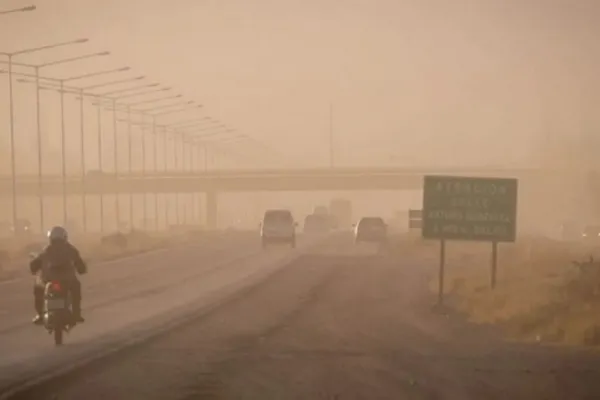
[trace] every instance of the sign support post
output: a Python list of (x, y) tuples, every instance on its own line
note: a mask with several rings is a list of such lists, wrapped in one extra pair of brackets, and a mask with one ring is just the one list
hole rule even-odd
[(492, 244), (492, 248), (491, 267), (491, 287), (493, 290), (496, 286), (497, 262), (497, 258), (498, 258), (497, 252), (498, 248), (498, 242), (493, 240)]
[(438, 294), (438, 306), (443, 306), (444, 288), (445, 264), (445, 248), (446, 242), (443, 238), (440, 241), (440, 255), (439, 276), (439, 280), (438, 285), (439, 283)]

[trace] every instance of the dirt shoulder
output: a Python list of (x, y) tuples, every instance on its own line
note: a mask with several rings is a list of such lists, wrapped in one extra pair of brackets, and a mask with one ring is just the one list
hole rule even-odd
[[(600, 261), (600, 251), (593, 246), (577, 243), (566, 243), (543, 239), (526, 238), (515, 244), (499, 244), (499, 252), (496, 289), (491, 290), (491, 244), (447, 243), (447, 263), (445, 279), (446, 304), (464, 315), (472, 322), (500, 327), (507, 338), (525, 341), (595, 346), (600, 345), (600, 263), (576, 265), (572, 261), (586, 261), (592, 255)], [(432, 274), (430, 282), (430, 291), (438, 293), (438, 275)]]

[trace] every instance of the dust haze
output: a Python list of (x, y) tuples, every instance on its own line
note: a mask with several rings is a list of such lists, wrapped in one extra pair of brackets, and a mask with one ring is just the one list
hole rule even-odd
[[(119, 75), (119, 79), (145, 75), (148, 83), (155, 82), (204, 106), (199, 113), (216, 119), (268, 145), (279, 155), (275, 158), (249, 146), (231, 144), (223, 154), (215, 150), (209, 155), (208, 168), (316, 168), (329, 166), (329, 106), (333, 106), (333, 151), (336, 167), (389, 166), (424, 168), (473, 166), (523, 168), (551, 168), (576, 167), (586, 171), (595, 169), (598, 118), (593, 107), (598, 103), (600, 49), (596, 46), (598, 5), (592, 1), (557, 1), (487, 2), (401, 1), (244, 1), (58, 0), (38, 4), (38, 11), (4, 18), (0, 24), (0, 49), (7, 52), (85, 37), (89, 43), (15, 57), (15, 61), (34, 64), (101, 51), (110, 51), (112, 55), (41, 69), (42, 76), (65, 78), (92, 72), (128, 66), (132, 69)], [(520, 229), (546, 230), (566, 219), (590, 219), (598, 216), (589, 180), (582, 175), (577, 179), (567, 177), (559, 184), (521, 191)], [(17, 170), (25, 175), (37, 173), (34, 85), (18, 82), (14, 84)], [(86, 100), (84, 111), (86, 170), (98, 169), (97, 129), (101, 125), (104, 171), (114, 170), (112, 112), (103, 110), (99, 122), (95, 107)], [(44, 155), (43, 168), (46, 174), (60, 174), (60, 116), (57, 92), (41, 90), (41, 114)], [(380, 195), (348, 193), (358, 204), (357, 213), (370, 213), (384, 209), (386, 214), (420, 206), (419, 192)], [(68, 93), (65, 97), (67, 174), (81, 174), (80, 112), (77, 99)], [(8, 95), (0, 98), (0, 121), (3, 127), (1, 169), (8, 174)], [(328, 197), (303, 192), (288, 194), (285, 202), (300, 213)], [(116, 167), (127, 170), (126, 123), (117, 122), (120, 151)], [(133, 168), (140, 171), (142, 134), (139, 124), (134, 126)], [(78, 87), (116, 80), (114, 75), (71, 82)], [(163, 125), (183, 119), (182, 115), (160, 117)], [(23, 0), (2, 1), (3, 7), (22, 7)], [(35, 214), (35, 200), (26, 209), (25, 214)], [(8, 93), (6, 79), (2, 79), (0, 93)], [(240, 201), (234, 201), (229, 213), (239, 209)], [(26, 67), (15, 67), (16, 72), (31, 73)], [(152, 159), (147, 156), (146, 166), (152, 169)], [(70, 200), (70, 206), (77, 210), (77, 200)], [(226, 151), (245, 154), (243, 159)], [(379, 204), (367, 204), (376, 197)]]
[[(600, 112), (600, 1), (593, 0), (0, 0), (0, 323), (0, 390), (23, 390), (10, 398), (232, 398), (578, 399), (600, 398), (599, 357), (591, 349), (600, 346), (600, 178)], [(73, 286), (38, 280), (35, 311), (27, 260), (49, 242), (41, 233), (55, 224), (67, 226), (71, 240), (92, 268), (82, 280), (85, 321), (73, 318)], [(517, 239), (513, 241), (515, 184), (503, 183), (452, 185), (439, 180), (431, 193), (455, 207), (454, 196), (486, 195), (477, 202), (461, 197), (460, 208), (481, 205), (482, 213), (437, 212), (453, 224), (420, 228), (423, 174), (518, 178)], [(35, 3), (35, 12), (5, 13)], [(563, 227), (584, 224), (567, 239)], [(428, 230), (445, 236), (440, 240), (424, 240)], [(133, 90), (135, 96), (110, 97)]]

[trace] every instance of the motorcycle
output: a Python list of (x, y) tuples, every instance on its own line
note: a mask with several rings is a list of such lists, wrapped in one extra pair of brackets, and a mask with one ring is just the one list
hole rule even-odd
[[(43, 325), (49, 334), (54, 336), (54, 341), (56, 346), (60, 346), (63, 344), (64, 334), (70, 332), (75, 325), (73, 319), (71, 297), (70, 291), (67, 283), (59, 280), (52, 280), (45, 284), (44, 293), (44, 304)], [(31, 252), (30, 257), (34, 259), (37, 255)]]
[(46, 283), (44, 294), (44, 326), (49, 334), (53, 334), (55, 345), (59, 346), (63, 344), (63, 334), (69, 332), (75, 325), (72, 314), (71, 303), (71, 296), (67, 286), (63, 282), (56, 280)]

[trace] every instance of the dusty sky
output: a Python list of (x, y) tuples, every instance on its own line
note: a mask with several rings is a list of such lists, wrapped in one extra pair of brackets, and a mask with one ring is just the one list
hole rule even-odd
[[(90, 43), (20, 57), (18, 61), (34, 63), (110, 49), (112, 56), (43, 70), (44, 75), (64, 77), (127, 65), (133, 69), (121, 77), (146, 75), (150, 82), (159, 82), (190, 99), (205, 105), (204, 112), (276, 148), (294, 165), (315, 166), (328, 164), (328, 108), (333, 103), (336, 162), (341, 165), (391, 165), (538, 164), (551, 138), (576, 136), (597, 128), (592, 104), (598, 104), (600, 51), (597, 40), (600, 29), (600, 2), (589, 0), (490, 0), (486, 1), (402, 0), (36, 0), (37, 12), (0, 16), (0, 51), (11, 51), (83, 37), (90, 38)], [(32, 110), (33, 92), (27, 84), (16, 84), (15, 90), (21, 169), (29, 169), (34, 130)], [(44, 136), (56, 146), (60, 126), (55, 93), (42, 93)], [(67, 98), (68, 130), (72, 169), (76, 168), (79, 147), (77, 102)], [(87, 152), (95, 152), (95, 113), (86, 107)], [(2, 0), (0, 4), (5, 9), (30, 4), (25, 0)], [(106, 152), (112, 148), (109, 115), (105, 115)], [(0, 120), (8, 127), (5, 95), (0, 102)], [(91, 153), (88, 169), (96, 162)], [(100, 78), (75, 84), (101, 82)]]

